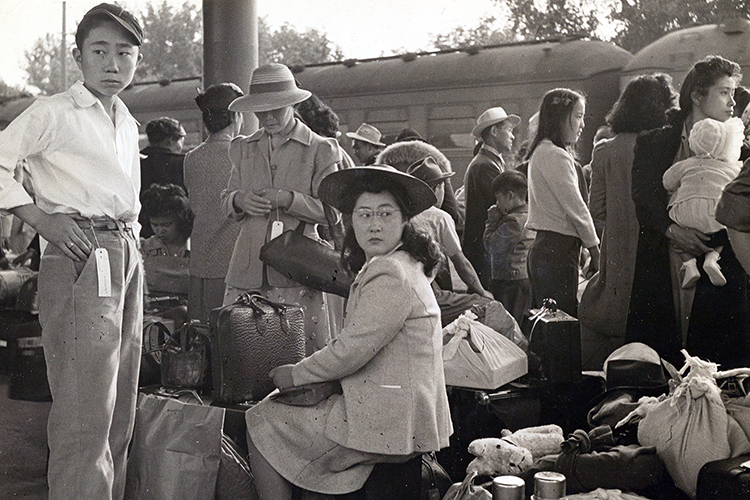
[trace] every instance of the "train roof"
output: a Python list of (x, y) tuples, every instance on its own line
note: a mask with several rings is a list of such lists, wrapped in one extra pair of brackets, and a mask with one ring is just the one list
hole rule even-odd
[(153, 82), (135, 83), (120, 93), (120, 97), (129, 109), (144, 112), (160, 110), (181, 110), (185, 109), (196, 110), (197, 106), (194, 100), (202, 87), (202, 78), (197, 76), (186, 78)]
[(750, 34), (750, 19), (734, 19), (718, 24), (712, 24), (680, 29), (667, 34), (640, 50), (630, 62), (623, 69), (624, 77), (659, 71), (671, 74), (676, 85), (680, 85), (684, 77), (696, 62), (708, 55), (719, 55), (738, 63), (743, 69), (743, 85), (750, 85)]
[(303, 87), (321, 96), (389, 92), (456, 87), (458, 80), (468, 86), (509, 84), (530, 82), (585, 79), (596, 74), (609, 71), (618, 71), (634, 57), (629, 52), (610, 43), (601, 41), (569, 38), (508, 44), (438, 52), (413, 53), (397, 56), (319, 64), (293, 68), (295, 75)]

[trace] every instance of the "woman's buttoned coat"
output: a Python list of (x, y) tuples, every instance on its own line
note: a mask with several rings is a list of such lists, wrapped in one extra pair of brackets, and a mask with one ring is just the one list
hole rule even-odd
[[(284, 230), (296, 228), (301, 221), (306, 222), (305, 235), (316, 238), (315, 223), (326, 223), (322, 202), (317, 197), (317, 191), (321, 181), (325, 176), (339, 169), (341, 160), (339, 150), (334, 141), (317, 135), (295, 117), (295, 125), (286, 140), (272, 151), (270, 145), (270, 136), (262, 129), (251, 135), (238, 137), (231, 142), (230, 151), (232, 166), (228, 187), (222, 194), (222, 208), (227, 215), (240, 222), (241, 228), (235, 244), (226, 279), (227, 285), (242, 289), (256, 289), (261, 287), (263, 278), (263, 264), (259, 257), (261, 247), (269, 240), (272, 222), (276, 220), (283, 222)], [(293, 201), (288, 209), (273, 210), (266, 216), (251, 216), (234, 208), (234, 198), (239, 192), (252, 191), (257, 192), (265, 188), (272, 188), (292, 191)], [(267, 273), (269, 285), (279, 287), (300, 286), (269, 267)]]
[(388, 255), (374, 258), (360, 271), (352, 286), (343, 331), (329, 345), (298, 363), (292, 371), (295, 385), (340, 379), (344, 394), (332, 406), (326, 422), (326, 436), (345, 447), (385, 455), (406, 455), (416, 452), (435, 451), (448, 446), (452, 428), (444, 378), (442, 355), (442, 334), (439, 308), (422, 265), (404, 251), (397, 251)]

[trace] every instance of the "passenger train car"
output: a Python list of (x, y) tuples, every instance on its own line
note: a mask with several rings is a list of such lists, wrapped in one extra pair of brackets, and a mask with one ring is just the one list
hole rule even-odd
[[(382, 130), (386, 144), (392, 142), (403, 127), (413, 128), (447, 155), (457, 173), (455, 187), (460, 185), (474, 145), (471, 131), (478, 116), (487, 108), (500, 105), (508, 112), (520, 115), (523, 121), (516, 131), (516, 149), (527, 137), (527, 119), (536, 112), (545, 92), (555, 87), (567, 87), (580, 90), (587, 95), (586, 128), (579, 144), (580, 161), (588, 163), (594, 134), (626, 82), (640, 74), (662, 71), (672, 75), (677, 86), (694, 62), (709, 54), (719, 54), (738, 62), (744, 69), (744, 85), (750, 86), (750, 20), (734, 20), (727, 23), (701, 26), (674, 31), (633, 55), (610, 43), (579, 38), (565, 38), (436, 52), (412, 53), (394, 56), (292, 67), (301, 86), (314, 92), (340, 116), (342, 132), (354, 131), (364, 121)], [(170, 116), (179, 120), (187, 130), (186, 148), (197, 145), (202, 140), (203, 131), (200, 114), (194, 101), (202, 80), (197, 77), (170, 81), (137, 83), (120, 95), (144, 128), (149, 120), (162, 116)], [(23, 110), (34, 99), (29, 97), (0, 107), (0, 129)], [(341, 144), (350, 151), (350, 141), (342, 134)]]

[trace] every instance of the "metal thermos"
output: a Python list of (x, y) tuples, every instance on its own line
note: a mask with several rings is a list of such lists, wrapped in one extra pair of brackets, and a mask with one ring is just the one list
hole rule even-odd
[(492, 496), (492, 500), (525, 500), (525, 484), (524, 480), (516, 476), (500, 476), (493, 479)]
[(566, 479), (564, 475), (559, 473), (545, 471), (534, 474), (534, 493), (531, 498), (533, 500), (553, 500), (564, 499), (566, 495)]

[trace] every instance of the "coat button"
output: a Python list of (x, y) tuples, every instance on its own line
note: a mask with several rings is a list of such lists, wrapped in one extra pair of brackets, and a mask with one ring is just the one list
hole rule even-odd
[(271, 170), (276, 170), (277, 168), (278, 167), (274, 164), (273, 164), (270, 166)]

